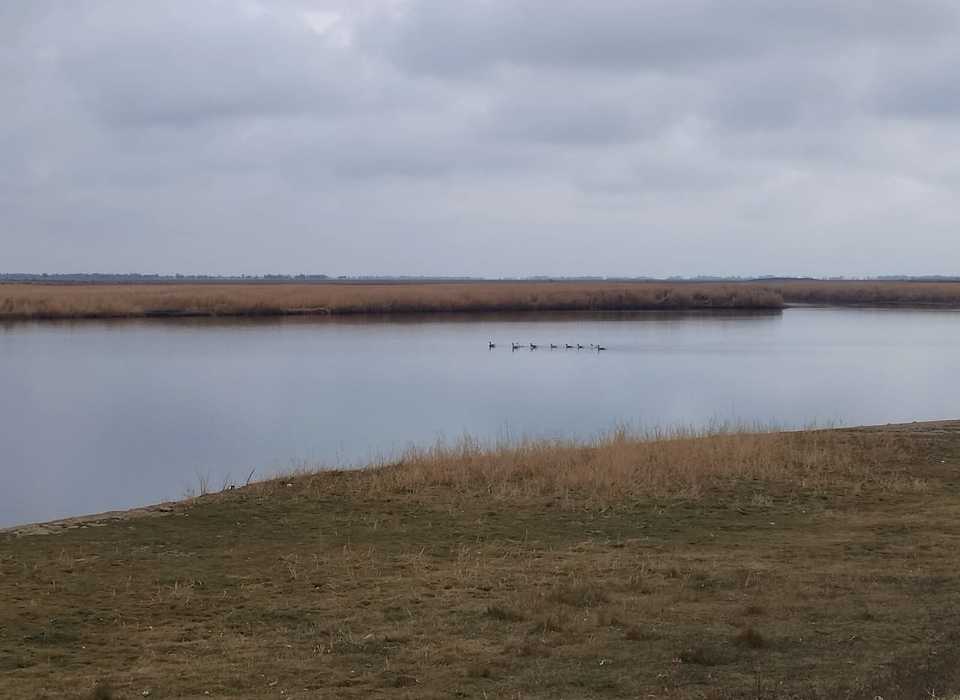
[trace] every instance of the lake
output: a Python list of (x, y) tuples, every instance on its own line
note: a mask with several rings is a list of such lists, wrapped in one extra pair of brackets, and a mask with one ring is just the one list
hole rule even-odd
[[(352, 466), (467, 433), (482, 439), (529, 437), (591, 437), (623, 423), (646, 426), (705, 425), (719, 421), (741, 421), (799, 427), (813, 423), (852, 425), (959, 417), (960, 401), (960, 311), (800, 308), (768, 313), (633, 313), (230, 320), (27, 322), (0, 325), (0, 526), (129, 507), (185, 496), (206, 482), (212, 489), (304, 465)], [(603, 344), (605, 351), (549, 349), (549, 344)], [(542, 346), (511, 351), (511, 341)]]

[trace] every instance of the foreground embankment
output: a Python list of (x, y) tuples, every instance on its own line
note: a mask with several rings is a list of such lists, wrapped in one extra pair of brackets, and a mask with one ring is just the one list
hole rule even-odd
[(74, 284), (0, 284), (0, 319), (45, 319), (189, 316), (253, 316), (321, 314), (535, 311), (601, 311), (716, 309), (780, 309), (784, 301), (779, 293), (760, 285), (715, 284), (476, 282), (472, 283), (326, 284)]
[(350, 472), (304, 473), (148, 510), (12, 530), (0, 534), (0, 684), (4, 697), (161, 698), (257, 697), (556, 698), (813, 698), (938, 697), (955, 688), (960, 661), (960, 422), (795, 433), (673, 434), (638, 438), (616, 433), (593, 444), (535, 443), (487, 449), (472, 443), (411, 453), (397, 463)]

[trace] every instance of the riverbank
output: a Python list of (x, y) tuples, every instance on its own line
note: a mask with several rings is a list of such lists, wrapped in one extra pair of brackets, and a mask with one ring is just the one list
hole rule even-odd
[(778, 283), (770, 282), (770, 289), (781, 295), (787, 304), (810, 304), (840, 306), (939, 308), (960, 308), (960, 282), (912, 281), (871, 281), (793, 280)]
[(710, 284), (531, 282), (475, 282), (471, 283), (314, 284), (8, 284), (0, 285), (0, 320), (95, 318), (381, 314), (391, 313), (601, 311), (724, 309), (782, 309), (784, 300), (778, 293), (760, 285)]
[(487, 451), (474, 444), (410, 454), (400, 463), (352, 472), (299, 474), (153, 509), (0, 533), (0, 684), (11, 697), (526, 697), (814, 698), (903, 697), (956, 690), (960, 620), (960, 421), (786, 434), (674, 435), (650, 443), (617, 433), (595, 444), (535, 443)]
[(762, 282), (705, 283), (695, 282), (536, 282), (532, 281), (412, 282), (316, 282), (312, 283), (266, 282), (232, 283), (78, 284), (0, 283), (0, 320), (169, 317), (235, 317), (254, 316), (508, 312), (698, 310), (777, 310), (791, 304), (960, 308), (960, 283), (944, 282), (771, 280)]

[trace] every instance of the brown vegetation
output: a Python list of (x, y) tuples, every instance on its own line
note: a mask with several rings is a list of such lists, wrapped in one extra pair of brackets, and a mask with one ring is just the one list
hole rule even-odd
[(191, 316), (246, 316), (449, 312), (681, 310), (704, 309), (780, 309), (787, 303), (846, 305), (960, 306), (960, 282), (787, 281), (763, 283), (563, 282), (354, 283), (113, 284), (48, 284), (26, 283), (0, 284), (0, 319), (47, 319)]
[(953, 307), (960, 306), (960, 282), (840, 281), (791, 281), (770, 285), (773, 290), (782, 295), (787, 303), (879, 306), (942, 306)]
[(778, 432), (725, 428), (713, 431), (679, 429), (639, 435), (620, 429), (591, 443), (534, 440), (518, 445), (490, 447), (466, 437), (453, 446), (439, 445), (427, 450), (411, 449), (400, 461), (352, 477), (355, 485), (363, 494), (420, 493), (439, 488), (471, 497), (480, 496), (497, 501), (551, 498), (562, 508), (566, 504), (618, 502), (626, 498), (677, 497), (697, 500), (723, 484), (748, 481), (780, 484), (785, 489), (813, 492), (827, 485), (834, 489), (843, 484), (857, 490), (868, 483), (886, 483), (906, 478), (902, 471), (879, 468), (897, 457), (897, 441), (876, 438), (869, 444), (850, 450), (847, 433), (832, 431)]
[(759, 285), (626, 283), (538, 283), (488, 282), (484, 283), (376, 284), (227, 284), (80, 285), (0, 284), (0, 319), (141, 317), (146, 316), (258, 316), (262, 315), (457, 312), (617, 310), (750, 309), (780, 309), (784, 303), (779, 294)]
[(399, 463), (364, 470), (297, 474), (180, 503), (148, 517), (110, 520), (36, 536), (0, 532), (0, 692), (11, 697), (94, 697), (582, 698), (661, 697), (672, 699), (942, 697), (959, 682), (960, 581), (955, 574), (960, 562), (960, 422), (857, 430), (701, 436), (680, 432), (655, 440), (616, 433), (593, 444), (533, 443), (484, 451), (470, 442), (411, 454)]

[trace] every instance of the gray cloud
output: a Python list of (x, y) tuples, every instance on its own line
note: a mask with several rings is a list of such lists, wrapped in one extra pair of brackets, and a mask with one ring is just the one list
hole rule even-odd
[[(958, 9), (948, 0), (671, 1), (435, 0), (200, 0), (160, 3), (101, 0), (73, 4), (39, 0), (0, 5), (0, 223), (0, 269), (455, 274), (685, 274), (954, 272), (960, 167), (951, 155), (960, 144), (953, 79), (960, 64)], [(896, 247), (907, 229), (911, 246)]]
[(298, 16), (245, 14), (239, 5), (219, 2), (109, 6), (79, 20), (85, 31), (63, 45), (59, 59), (66, 79), (100, 117), (121, 126), (169, 124), (176, 126), (211, 120), (303, 113), (330, 115), (349, 109), (376, 108), (391, 84), (369, 83), (361, 61), (329, 45)]
[(874, 97), (876, 107), (883, 113), (890, 115), (952, 119), (960, 115), (960, 95), (955, 88), (955, 78), (960, 70), (960, 48), (955, 44), (938, 50), (934, 49), (891, 66), (889, 71), (878, 78)]
[(857, 44), (900, 44), (926, 41), (933, 36), (946, 36), (957, 21), (957, 9), (950, 3), (897, 0), (881, 3), (864, 0), (769, 3), (762, 0), (719, 2), (712, 0), (649, 0), (642, 2), (623, 0), (556, 2), (549, 0), (526, 0), (456, 3), (439, 0), (424, 0), (411, 4), (409, 11), (372, 28), (370, 40), (413, 69), (442, 74), (481, 69), (500, 64), (560, 65), (576, 69), (673, 70), (762, 57), (783, 50), (813, 51)]

